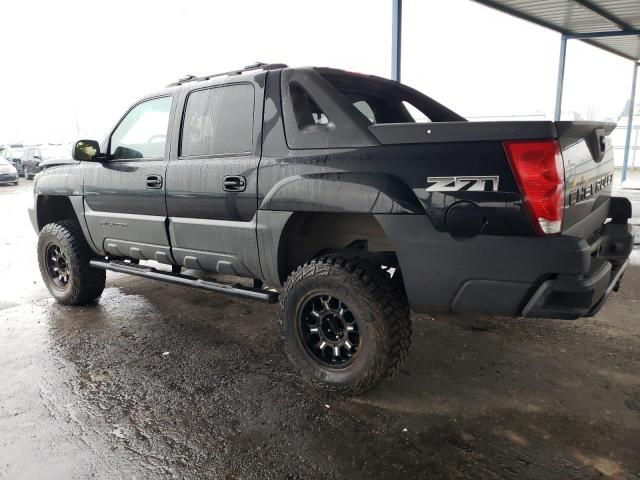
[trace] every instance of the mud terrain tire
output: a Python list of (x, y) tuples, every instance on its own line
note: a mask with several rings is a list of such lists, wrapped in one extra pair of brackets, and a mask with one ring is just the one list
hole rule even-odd
[(280, 321), (289, 359), (300, 374), (326, 389), (344, 394), (359, 395), (375, 387), (398, 371), (409, 351), (411, 340), (410, 312), (405, 292), (379, 266), (360, 258), (337, 254), (317, 258), (296, 269), (287, 279), (280, 300)]
[(84, 237), (82, 232), (76, 222), (72, 220), (65, 220), (45, 225), (39, 233), (38, 246), (38, 259), (41, 275), (48, 289), (58, 303), (65, 305), (84, 305), (92, 302), (102, 294), (105, 286), (106, 271), (94, 269), (89, 266), (89, 262), (94, 256)]

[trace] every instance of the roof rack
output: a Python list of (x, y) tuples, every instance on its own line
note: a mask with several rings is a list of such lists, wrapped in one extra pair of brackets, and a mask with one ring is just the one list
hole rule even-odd
[(269, 64), (261, 62), (257, 62), (241, 69), (209, 75), (201, 77), (197, 77), (193, 75), (188, 75), (171, 84), (167, 85), (167, 87), (179, 86), (185, 83), (197, 81), (204, 81), (216, 77), (238, 75), (248, 71), (261, 70), (269, 70), (287, 68), (287, 64), (277, 63)]

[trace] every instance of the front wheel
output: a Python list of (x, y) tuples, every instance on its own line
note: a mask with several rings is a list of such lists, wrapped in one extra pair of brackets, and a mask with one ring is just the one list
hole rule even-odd
[(411, 331), (409, 309), (405, 293), (380, 267), (362, 259), (339, 255), (331, 255), (313, 260), (294, 271), (287, 280), (281, 299), (281, 321), (289, 358), (298, 371), (315, 383), (334, 391), (356, 395), (366, 392), (397, 372), (408, 353), (411, 341)]
[(59, 303), (67, 305), (82, 305), (92, 302), (101, 295), (105, 285), (106, 271), (91, 268), (89, 264), (93, 254), (76, 222), (69, 220), (62, 221), (45, 225), (39, 234), (38, 245), (38, 259), (41, 275), (49, 291)]

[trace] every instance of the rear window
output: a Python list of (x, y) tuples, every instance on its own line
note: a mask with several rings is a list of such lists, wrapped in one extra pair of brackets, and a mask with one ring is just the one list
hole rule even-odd
[(188, 95), (183, 122), (181, 142), (181, 157), (243, 154), (251, 153), (253, 145), (254, 90), (251, 84), (235, 84), (194, 91)]

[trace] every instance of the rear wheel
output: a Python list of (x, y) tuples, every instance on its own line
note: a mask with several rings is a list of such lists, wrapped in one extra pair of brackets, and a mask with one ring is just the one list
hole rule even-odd
[(409, 309), (404, 291), (396, 285), (380, 267), (361, 259), (338, 254), (319, 258), (300, 267), (290, 275), (281, 298), (281, 322), (290, 360), (300, 373), (315, 383), (334, 391), (356, 395), (366, 392), (397, 372), (408, 353), (411, 340)]
[(41, 275), (49, 291), (59, 303), (67, 305), (80, 305), (90, 303), (101, 295), (105, 285), (106, 271), (90, 268), (89, 263), (93, 254), (76, 222), (68, 220), (48, 224), (40, 231), (38, 243), (38, 258)]

